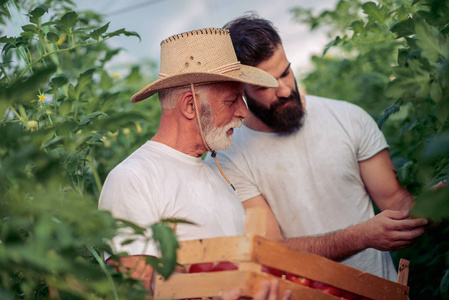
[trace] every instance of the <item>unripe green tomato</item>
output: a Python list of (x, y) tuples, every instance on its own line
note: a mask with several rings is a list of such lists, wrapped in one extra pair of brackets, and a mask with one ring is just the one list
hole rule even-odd
[(31, 128), (36, 128), (38, 125), (37, 121), (31, 120), (33, 121), (29, 121), (28, 124), (28, 126)]

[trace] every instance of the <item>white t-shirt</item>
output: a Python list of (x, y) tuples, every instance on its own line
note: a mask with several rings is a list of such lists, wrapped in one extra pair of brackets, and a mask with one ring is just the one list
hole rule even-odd
[[(110, 172), (105, 182), (99, 201), (99, 208), (110, 211), (114, 217), (132, 222), (142, 227), (147, 227), (165, 218), (176, 218), (191, 221), (197, 225), (193, 225), (178, 223), (176, 232), (179, 240), (186, 240), (224, 236), (242, 235), (244, 231), (244, 224), (245, 216), (243, 206), (236, 194), (221, 176), (216, 166), (210, 166), (202, 161), (200, 157), (194, 157), (183, 153), (160, 143), (148, 141)], [(158, 251), (154, 243), (147, 243), (143, 237), (139, 236), (138, 240), (130, 244), (121, 246), (122, 241), (129, 239), (130, 235), (124, 233), (113, 238), (113, 246), (116, 252), (127, 252), (131, 255), (143, 254), (147, 255), (158, 256)]]
[[(303, 127), (295, 134), (281, 136), (275, 133), (258, 132), (244, 126), (234, 131), (234, 143), (231, 149), (217, 154), (217, 158), (234, 185), (241, 200), (244, 201), (261, 194), (265, 197), (277, 219), (284, 237), (287, 238), (323, 234), (365, 221), (374, 216), (373, 207), (361, 177), (358, 163), (371, 157), (388, 147), (384, 137), (371, 117), (359, 107), (346, 102), (321, 98), (314, 96), (306, 96), (306, 107)], [(383, 253), (374, 249), (367, 249), (347, 259), (343, 263), (378, 276), (395, 280), (396, 272), (388, 252)]]

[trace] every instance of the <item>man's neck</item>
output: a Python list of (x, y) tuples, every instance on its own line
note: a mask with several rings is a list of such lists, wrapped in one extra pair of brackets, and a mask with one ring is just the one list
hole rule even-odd
[(181, 123), (179, 119), (167, 117), (168, 116), (162, 115), (160, 121), (158, 131), (151, 139), (152, 140), (166, 145), (178, 151), (194, 157), (199, 157), (208, 150), (204, 145), (200, 135), (198, 132), (196, 124), (193, 122)]

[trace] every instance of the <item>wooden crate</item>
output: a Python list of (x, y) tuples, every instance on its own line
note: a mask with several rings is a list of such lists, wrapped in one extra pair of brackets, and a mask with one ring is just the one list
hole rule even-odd
[[(398, 283), (390, 281), (322, 257), (317, 255), (296, 251), (282, 244), (252, 233), (264, 234), (264, 218), (258, 217), (255, 222), (253, 217), (249, 216), (247, 220), (246, 234), (241, 236), (185, 241), (180, 243), (181, 247), (178, 252), (178, 262), (183, 265), (188, 265), (197, 263), (229, 261), (238, 264), (238, 270), (217, 272), (182, 274), (174, 274), (166, 281), (160, 276), (156, 276), (155, 299), (180, 299), (218, 297), (224, 292), (236, 288), (242, 289), (242, 298), (251, 298), (262, 280), (279, 279), (280, 295), (288, 288), (292, 291), (292, 299), (342, 299), (319, 290), (299, 285), (285, 279), (285, 275), (281, 278), (262, 272), (262, 266), (267, 266), (327, 284), (370, 299), (407, 300), (409, 292), (407, 284), (408, 266), (407, 261), (401, 261)], [(260, 216), (260, 211), (254, 210), (256, 216)]]

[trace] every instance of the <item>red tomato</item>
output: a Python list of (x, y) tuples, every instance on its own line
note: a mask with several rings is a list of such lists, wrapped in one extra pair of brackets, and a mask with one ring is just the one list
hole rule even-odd
[(359, 300), (360, 298), (360, 296), (351, 292), (344, 290), (340, 290), (341, 292), (341, 297), (345, 299), (352, 300)]
[(283, 271), (278, 269), (266, 266), (262, 266), (262, 270), (261, 271), (275, 276), (281, 278), (283, 273)]
[(302, 277), (291, 273), (286, 273), (286, 279), (292, 282), (305, 286), (311, 286), (313, 282), (313, 281), (307, 278)]
[(326, 293), (331, 294), (335, 296), (340, 297), (341, 295), (341, 290), (337, 288), (320, 282), (316, 281), (312, 283), (312, 288), (319, 289)]
[(212, 269), (211, 272), (215, 272), (231, 270), (237, 270), (238, 268), (238, 266), (231, 262), (225, 261), (217, 263)]
[(196, 264), (192, 264), (189, 269), (189, 273), (193, 273), (210, 272), (212, 269), (214, 264), (212, 263), (198, 263)]

